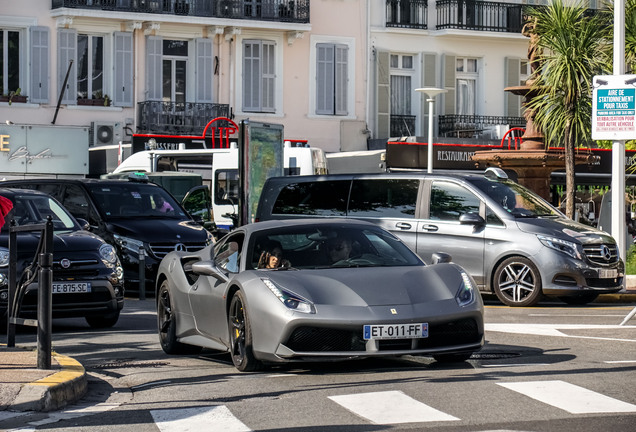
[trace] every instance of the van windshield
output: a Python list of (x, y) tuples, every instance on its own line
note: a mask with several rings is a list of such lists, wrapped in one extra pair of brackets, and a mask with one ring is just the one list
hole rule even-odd
[(472, 183), (498, 204), (502, 208), (518, 218), (539, 217), (557, 217), (562, 215), (546, 201), (535, 193), (528, 189), (511, 180), (503, 180), (495, 181), (483, 178)]
[(151, 184), (121, 181), (121, 183), (95, 184), (88, 185), (98, 208), (107, 219), (116, 218), (174, 218), (183, 219), (187, 217), (183, 210), (170, 194), (163, 189)]

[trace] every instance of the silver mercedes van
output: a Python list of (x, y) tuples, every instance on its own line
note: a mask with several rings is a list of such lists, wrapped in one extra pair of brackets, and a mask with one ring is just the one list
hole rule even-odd
[(512, 306), (532, 306), (544, 296), (556, 297), (569, 304), (587, 304), (603, 293), (612, 293), (623, 289), (624, 264), (619, 255), (615, 240), (607, 233), (573, 221), (532, 191), (509, 179), (503, 170), (490, 168), (483, 174), (437, 173), (413, 173), (352, 174), (269, 178), (264, 185), (256, 215), (256, 221), (310, 217), (351, 217), (373, 222), (394, 233), (427, 262), (435, 252), (451, 254), (453, 261), (462, 266), (472, 275), (483, 293), (494, 293), (504, 304)]

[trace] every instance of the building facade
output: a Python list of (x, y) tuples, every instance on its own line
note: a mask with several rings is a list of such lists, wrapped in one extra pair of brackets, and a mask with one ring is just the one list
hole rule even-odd
[(201, 134), (206, 124), (216, 117), (227, 117), (238, 123), (241, 119), (284, 124), (286, 140), (305, 140), (327, 152), (367, 150), (369, 140), (381, 142), (391, 137), (425, 135), (428, 115), (425, 97), (414, 89), (434, 86), (448, 90), (436, 98), (435, 132), (440, 136), (494, 138), (500, 127), (521, 121), (520, 97), (502, 91), (505, 87), (522, 83), (528, 72), (526, 57), (528, 39), (521, 34), (524, 6), (518, 3), (478, 2), (463, 0), (26, 0), (3, 3), (0, 13), (0, 124), (87, 127), (89, 148), (130, 141), (133, 133), (185, 135)]

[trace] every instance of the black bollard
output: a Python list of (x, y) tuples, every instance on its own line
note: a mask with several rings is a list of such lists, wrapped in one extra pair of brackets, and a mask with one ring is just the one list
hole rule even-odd
[(145, 285), (145, 251), (142, 245), (139, 249), (139, 300), (146, 300)]
[(53, 260), (53, 253), (41, 253), (38, 258), (40, 267), (39, 274), (38, 299), (38, 311), (37, 350), (37, 359), (38, 369), (51, 369), (52, 323), (52, 287), (53, 273), (51, 268)]

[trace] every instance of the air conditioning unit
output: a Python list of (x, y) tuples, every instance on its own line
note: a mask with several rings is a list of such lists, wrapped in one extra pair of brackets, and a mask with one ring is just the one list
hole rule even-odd
[(91, 136), (92, 142), (89, 142), (90, 146), (97, 146), (118, 144), (123, 138), (121, 123), (111, 122), (91, 122)]

